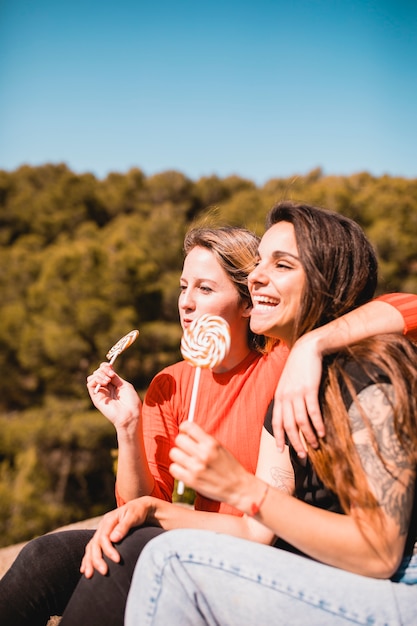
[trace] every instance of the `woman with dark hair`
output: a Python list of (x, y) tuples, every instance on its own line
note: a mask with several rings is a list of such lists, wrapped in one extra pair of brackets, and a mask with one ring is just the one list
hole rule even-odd
[[(234, 518), (243, 515), (236, 508), (197, 492), (195, 510), (172, 504), (174, 480), (169, 471), (169, 453), (182, 422), (187, 419), (193, 383), (194, 370), (187, 362), (180, 362), (166, 368), (153, 379), (142, 404), (133, 386), (121, 378), (108, 363), (103, 363), (88, 379), (87, 386), (94, 405), (115, 425), (119, 449), (116, 483), (118, 509), (104, 516), (96, 532), (82, 529), (48, 534), (29, 542), (0, 582), (0, 625), (5, 626), (44, 626), (51, 615), (65, 615), (61, 623), (116, 626), (122, 624), (127, 596), (135, 564), (143, 548), (150, 539), (170, 528), (210, 528), (227, 532), (234, 527)], [(230, 450), (249, 472), (255, 473), (264, 416), (287, 358), (288, 350), (284, 344), (276, 345), (267, 352), (259, 347), (259, 339), (248, 326), (252, 306), (247, 283), (247, 275), (253, 268), (260, 239), (244, 228), (224, 227), (220, 228), (194, 228), (186, 235), (184, 243), (185, 260), (181, 277), (178, 305), (181, 324), (184, 329), (204, 313), (224, 316), (231, 328), (231, 349), (226, 359), (214, 371), (202, 370), (195, 421)], [(326, 338), (331, 346), (338, 341), (344, 343), (388, 329), (398, 332), (415, 329), (416, 296), (408, 296), (405, 301), (412, 304), (412, 316), (402, 302), (399, 308), (381, 301), (374, 301), (362, 307), (359, 319), (331, 321)], [(117, 537), (117, 551), (109, 540), (114, 524), (123, 517), (125, 532)], [(301, 367), (297, 364), (296, 373), (301, 376)], [(346, 337), (345, 328), (351, 328), (351, 333)], [(254, 394), (253, 389), (262, 389), (262, 393)]]
[[(316, 450), (304, 441), (306, 456), (301, 459), (290, 445), (281, 451), (275, 447), (270, 408), (263, 429), (256, 476), (249, 474), (228, 450), (196, 424), (183, 423), (171, 454), (173, 476), (212, 498), (229, 503), (243, 512), (227, 535), (197, 530), (174, 530), (150, 542), (141, 555), (134, 574), (126, 612), (126, 626), (224, 624), (240, 626), (273, 623), (298, 624), (307, 620), (310, 625), (368, 624), (415, 625), (417, 613), (417, 555), (413, 555), (417, 539), (416, 498), (417, 438), (417, 346), (399, 335), (384, 335), (362, 341), (325, 357), (320, 392), (320, 406), (327, 432)], [(357, 224), (341, 215), (307, 205), (286, 202), (274, 206), (268, 217), (267, 230), (260, 243), (257, 265), (248, 278), (253, 305), (251, 324), (252, 331), (274, 338), (291, 349), (299, 337), (356, 308), (372, 298), (378, 277), (375, 252)]]

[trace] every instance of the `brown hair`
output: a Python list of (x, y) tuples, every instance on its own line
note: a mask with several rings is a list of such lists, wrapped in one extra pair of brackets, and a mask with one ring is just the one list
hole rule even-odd
[[(352, 506), (364, 508), (376, 508), (376, 501), (369, 489), (364, 470), (352, 440), (348, 413), (341, 392), (341, 384), (346, 385), (366, 425), (374, 447), (381, 460), (393, 476), (399, 475), (398, 468), (392, 467), (382, 455), (377, 442), (372, 422), (361, 408), (351, 381), (344, 367), (346, 359), (356, 362), (366, 373), (371, 381), (378, 385), (384, 394), (386, 402), (393, 408), (393, 433), (411, 462), (415, 465), (417, 453), (417, 347), (402, 335), (388, 334), (366, 339), (339, 352), (337, 359), (329, 357), (330, 362), (325, 371), (322, 383), (322, 400), (321, 405), (326, 427), (326, 437), (320, 441), (320, 450), (309, 450), (309, 455), (318, 474), (326, 485), (338, 495), (342, 507), (346, 512), (351, 510)], [(393, 394), (389, 395), (385, 386), (380, 384), (375, 375), (376, 367), (383, 374), (385, 379), (392, 385)]]
[(269, 211), (266, 224), (267, 228), (281, 221), (289, 222), (293, 225), (297, 242), (300, 261), (305, 271), (306, 284), (296, 325), (294, 339), (314, 328), (321, 326), (363, 304), (373, 297), (377, 282), (377, 262), (374, 250), (357, 223), (337, 213), (305, 204), (286, 201), (277, 204)]
[[(309, 449), (309, 456), (320, 478), (327, 487), (337, 494), (343, 509), (352, 513), (352, 507), (369, 507), (378, 513), (376, 500), (372, 493), (352, 438), (349, 415), (342, 394), (342, 384), (347, 387), (363, 418), (374, 446), (382, 462), (389, 466), (378, 447), (370, 419), (365, 415), (357, 400), (353, 385), (345, 368), (346, 359), (352, 360), (363, 368), (384, 393), (393, 410), (393, 427), (400, 443), (411, 462), (415, 465), (417, 453), (417, 347), (401, 335), (384, 335), (362, 341), (325, 359), (325, 365), (321, 391), (321, 407), (326, 427), (326, 438), (320, 439), (319, 450)], [(282, 202), (273, 207), (267, 216), (267, 228), (281, 221), (293, 223), (301, 263), (306, 273), (306, 283), (294, 335), (294, 339), (314, 328), (321, 326), (370, 300), (373, 296), (377, 281), (377, 260), (374, 250), (358, 224), (339, 214), (302, 203)], [(386, 387), (376, 380), (375, 371), (376, 366), (392, 386), (394, 400), (386, 393)]]

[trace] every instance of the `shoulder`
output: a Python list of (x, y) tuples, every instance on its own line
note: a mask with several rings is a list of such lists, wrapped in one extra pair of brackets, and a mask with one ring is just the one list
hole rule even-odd
[[(338, 374), (338, 379), (343, 399), (346, 407), (349, 407), (352, 403), (354, 395), (358, 395), (364, 390), (372, 386), (383, 384), (388, 384), (391, 382), (389, 376), (379, 367), (374, 362), (352, 358), (349, 354), (342, 353), (328, 360), (326, 358), (324, 370), (325, 374), (328, 368), (334, 366)], [(326, 380), (326, 375), (324, 375), (324, 380)]]
[(263, 354), (258, 354), (258, 361), (257, 368), (275, 376), (275, 381), (278, 382), (278, 377), (282, 371), (288, 358), (289, 350), (284, 344), (276, 344), (270, 351)]
[(193, 373), (194, 368), (190, 364), (185, 361), (180, 361), (163, 369), (152, 379), (145, 397), (145, 403), (151, 400), (160, 402), (164, 398), (169, 398), (176, 394), (180, 385), (189, 380)]

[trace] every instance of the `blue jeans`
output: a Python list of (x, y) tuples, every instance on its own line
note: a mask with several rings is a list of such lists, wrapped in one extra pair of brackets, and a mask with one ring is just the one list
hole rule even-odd
[(124, 626), (175, 626), (249, 626), (284, 625), (335, 626), (353, 624), (380, 626), (415, 626), (417, 622), (417, 584), (408, 584), (359, 576), (279, 549), (207, 531), (181, 529), (167, 532), (151, 541), (143, 551), (137, 564), (128, 598)]

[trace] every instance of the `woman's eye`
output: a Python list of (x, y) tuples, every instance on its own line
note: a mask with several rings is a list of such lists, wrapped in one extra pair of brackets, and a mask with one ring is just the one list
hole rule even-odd
[(278, 262), (276, 265), (277, 268), (280, 269), (287, 270), (291, 269), (291, 267), (288, 263), (282, 262)]
[(201, 291), (205, 292), (206, 293), (212, 292), (212, 289), (211, 288), (207, 286), (201, 285), (200, 287)]

